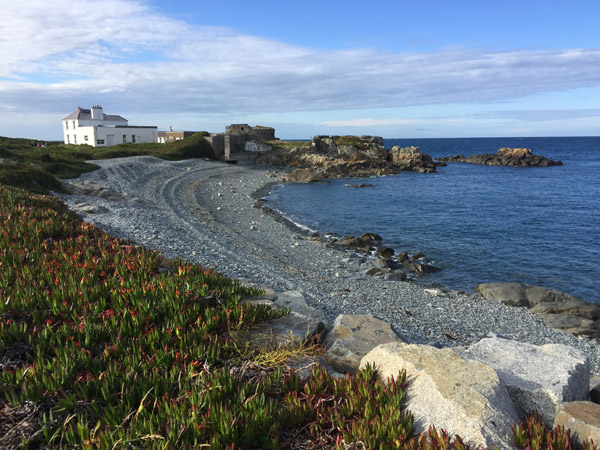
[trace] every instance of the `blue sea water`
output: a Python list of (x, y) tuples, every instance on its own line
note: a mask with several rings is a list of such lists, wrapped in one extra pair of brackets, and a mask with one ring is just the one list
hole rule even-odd
[[(495, 153), (500, 147), (525, 147), (542, 156), (563, 161), (564, 165), (545, 168), (520, 168), (450, 163), (433, 174), (405, 172), (398, 175), (366, 179), (338, 179), (316, 184), (289, 184), (276, 188), (267, 199), (267, 205), (281, 211), (292, 220), (324, 234), (330, 232), (343, 236), (374, 232), (382, 235), (385, 244), (399, 251), (419, 251), (427, 255), (429, 261), (444, 270), (426, 277), (423, 281), (469, 292), (479, 283), (511, 281), (544, 286), (566, 292), (588, 301), (600, 301), (600, 137), (550, 137), (543, 138), (389, 139), (384, 140), (386, 147), (415, 145), (433, 157), (463, 154)], [(372, 188), (354, 189), (347, 186), (356, 182), (373, 184)]]

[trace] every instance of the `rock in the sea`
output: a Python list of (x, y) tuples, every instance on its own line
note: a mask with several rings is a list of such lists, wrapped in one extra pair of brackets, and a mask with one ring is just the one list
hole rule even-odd
[(350, 236), (349, 237), (345, 237), (337, 240), (332, 243), (337, 246), (345, 247), (346, 248), (355, 250), (367, 248), (367, 250), (370, 246), (369, 242), (358, 237)]
[(512, 425), (518, 418), (505, 386), (491, 366), (480, 362), (463, 358), (450, 348), (440, 349), (424, 345), (390, 343), (380, 345), (367, 354), (361, 361), (361, 367), (371, 364), (375, 366), (381, 378), (385, 380), (392, 376), (397, 377), (401, 370), (405, 370), (410, 383), (407, 392), (407, 409), (414, 414), (416, 431), (426, 431), (430, 425), (445, 429), (452, 434), (458, 434), (465, 442), (474, 446), (483, 444), (487, 447), (497, 446), (504, 449), (512, 448)]
[(376, 255), (385, 258), (390, 258), (394, 255), (395, 251), (394, 249), (387, 247), (383, 246), (379, 246), (376, 251)]
[(589, 375), (590, 369), (588, 356), (579, 350), (569, 346), (558, 344), (551, 344), (540, 346), (499, 338), (486, 338), (468, 347), (461, 355), (489, 365), (495, 369), (499, 377), (506, 386), (516, 408), (521, 416), (537, 411), (545, 424), (552, 425), (558, 407), (563, 402), (586, 400), (589, 392)]
[(437, 272), (437, 271), (441, 270), (440, 268), (430, 265), (422, 263), (416, 262), (409, 262), (405, 263), (404, 267), (408, 270), (417, 274), (418, 275), (423, 275)]
[(400, 339), (392, 329), (389, 323), (369, 315), (341, 315), (336, 318), (331, 331), (327, 335), (324, 342), (328, 349), (329, 363), (340, 373), (348, 372), (354, 374), (358, 369), (362, 358), (370, 351), (378, 345), (390, 342), (400, 341)]
[(396, 166), (402, 168), (401, 170), (411, 170), (423, 173), (435, 172), (435, 164), (430, 156), (425, 153), (421, 153), (419, 147), (407, 147), (403, 148), (399, 146), (394, 146), (389, 151), (389, 157), (392, 163)]
[(577, 402), (570, 402), (562, 404), (558, 409), (554, 423), (554, 426), (561, 426), (570, 431), (570, 441), (574, 449), (582, 450), (584, 441), (592, 441), (597, 445), (600, 441), (600, 405), (591, 402), (581, 401)]
[(307, 169), (297, 169), (285, 175), (285, 180), (289, 182), (306, 183), (315, 182), (319, 182), (323, 180), (323, 174), (314, 171), (310, 169), (306, 168)]
[(371, 232), (366, 232), (368, 233), (364, 233), (361, 237), (361, 239), (372, 242), (374, 241), (377, 242), (381, 242), (383, 239), (379, 234)]
[(447, 162), (461, 162), (473, 164), (529, 167), (547, 167), (557, 165), (563, 165), (562, 161), (554, 161), (538, 155), (534, 155), (529, 148), (509, 148), (500, 148), (496, 154), (491, 154), (487, 153), (479, 155), (473, 155), (466, 157), (459, 155), (438, 158), (438, 161)]

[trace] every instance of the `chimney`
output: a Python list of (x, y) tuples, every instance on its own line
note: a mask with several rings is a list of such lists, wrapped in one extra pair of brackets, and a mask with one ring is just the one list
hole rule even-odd
[(94, 105), (91, 109), (91, 119), (94, 120), (103, 120), (104, 115), (102, 107), (98, 105)]

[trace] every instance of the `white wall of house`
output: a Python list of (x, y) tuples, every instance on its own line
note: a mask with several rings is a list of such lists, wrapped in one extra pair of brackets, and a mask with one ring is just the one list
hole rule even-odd
[(157, 127), (114, 126), (82, 126), (66, 131), (65, 143), (70, 144), (85, 144), (96, 147), (105, 147), (125, 143), (154, 143), (158, 142), (158, 132)]
[[(113, 116), (104, 114), (101, 106), (93, 106), (88, 112), (85, 119), (77, 118), (69, 118), (63, 119), (64, 144), (85, 144), (96, 147), (106, 147), (123, 143), (147, 143), (158, 142), (158, 132), (157, 127), (141, 126), (128, 126), (128, 121), (120, 116)], [(71, 116), (80, 116), (83, 114), (75, 113)]]

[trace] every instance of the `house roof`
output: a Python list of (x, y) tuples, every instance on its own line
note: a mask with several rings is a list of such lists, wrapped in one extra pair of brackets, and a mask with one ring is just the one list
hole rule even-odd
[[(82, 120), (91, 120), (91, 109), (87, 109), (79, 108), (79, 109), (63, 119), (64, 120), (69, 120), (73, 119)], [(111, 115), (103, 114), (103, 120), (108, 121), (126, 121), (126, 119), (121, 116), (117, 115)]]

